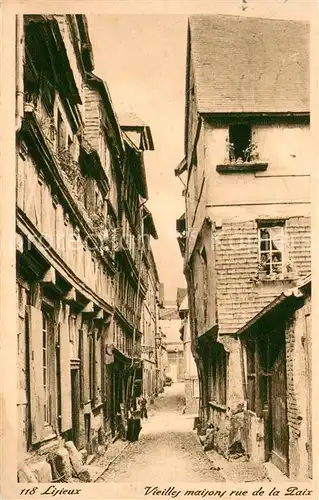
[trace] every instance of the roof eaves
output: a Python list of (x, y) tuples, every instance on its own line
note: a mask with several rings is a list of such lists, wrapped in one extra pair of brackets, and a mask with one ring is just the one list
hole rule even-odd
[(242, 327), (236, 332), (237, 336), (245, 334), (260, 321), (268, 316), (274, 312), (277, 308), (285, 303), (291, 302), (295, 302), (304, 297), (304, 294), (302, 293), (300, 285), (290, 289), (282, 293), (260, 311), (250, 320)]

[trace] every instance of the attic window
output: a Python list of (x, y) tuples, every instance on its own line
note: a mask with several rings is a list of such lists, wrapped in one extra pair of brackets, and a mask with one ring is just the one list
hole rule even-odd
[(229, 126), (229, 144), (232, 145), (229, 152), (230, 157), (229, 158), (230, 161), (237, 160), (241, 158), (244, 161), (249, 161), (250, 158), (247, 157), (247, 151), (249, 151), (249, 147), (251, 142), (251, 126), (246, 124), (237, 124)]

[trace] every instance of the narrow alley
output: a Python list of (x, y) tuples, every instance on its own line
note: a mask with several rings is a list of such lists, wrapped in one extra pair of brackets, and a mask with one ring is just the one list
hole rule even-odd
[(167, 387), (164, 392), (156, 399), (154, 405), (150, 405), (149, 420), (143, 423), (143, 427), (138, 441), (129, 444), (122, 454), (113, 463), (107, 471), (99, 478), (97, 482), (143, 482), (161, 479), (162, 483), (173, 481), (178, 477), (180, 482), (201, 481), (223, 481), (222, 476), (214, 468), (213, 464), (204, 453), (192, 430), (194, 415), (182, 414), (184, 383), (175, 383), (171, 387)]

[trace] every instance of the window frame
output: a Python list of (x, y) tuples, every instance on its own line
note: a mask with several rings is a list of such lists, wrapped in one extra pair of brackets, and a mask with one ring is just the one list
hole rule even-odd
[[(283, 278), (286, 261), (286, 243), (285, 226), (285, 222), (281, 220), (270, 220), (268, 221), (262, 221), (258, 222), (258, 265), (261, 273), (265, 274), (264, 273), (268, 276), (279, 276)], [(272, 250), (272, 242), (280, 239), (278, 238), (271, 238), (267, 239), (261, 238), (261, 234), (262, 230), (269, 230), (271, 235), (271, 229), (275, 229), (273, 228), (280, 229), (281, 236), (280, 240), (282, 243), (282, 250)], [(275, 263), (272, 259), (273, 254), (277, 253), (281, 253), (281, 261), (277, 262), (277, 265), (281, 263), (281, 271), (277, 272), (273, 271), (273, 267)], [(261, 258), (263, 254), (269, 254), (270, 258), (269, 264), (270, 268), (269, 272), (262, 267), (262, 263)], [(262, 250), (261, 247), (263, 241), (269, 242), (269, 250)]]

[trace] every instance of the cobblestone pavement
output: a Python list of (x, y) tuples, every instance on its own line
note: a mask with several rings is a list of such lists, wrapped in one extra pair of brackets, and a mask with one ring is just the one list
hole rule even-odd
[(96, 482), (143, 482), (147, 481), (151, 483), (155, 481), (168, 482), (178, 481), (182, 482), (203, 481), (211, 482), (216, 481), (224, 481), (223, 477), (215, 470), (212, 463), (203, 451), (192, 430), (194, 416), (181, 414), (184, 403), (183, 395), (185, 386), (176, 383), (169, 387), (156, 399), (154, 405), (149, 405), (149, 421), (142, 423), (143, 427), (138, 441), (131, 443), (117, 459), (112, 463), (107, 471), (99, 478)]

